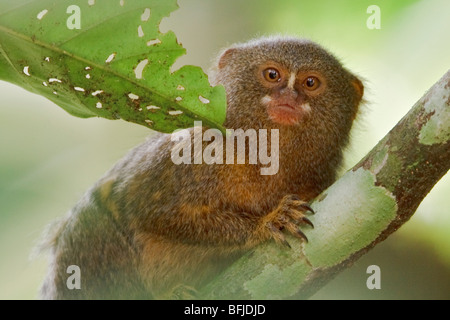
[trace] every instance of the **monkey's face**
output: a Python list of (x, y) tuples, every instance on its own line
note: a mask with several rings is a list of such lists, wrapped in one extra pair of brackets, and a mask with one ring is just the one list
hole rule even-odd
[(349, 130), (356, 115), (363, 92), (363, 85), (356, 77), (349, 72), (330, 54), (318, 45), (308, 40), (275, 37), (255, 40), (228, 49), (220, 57), (215, 81), (224, 85), (226, 89), (228, 98), (227, 125), (231, 127), (275, 128), (288, 127), (296, 127), (306, 130), (315, 130), (319, 127), (327, 127), (331, 131), (344, 133)]
[(311, 109), (310, 100), (326, 91), (326, 79), (320, 72), (314, 71), (296, 71), (290, 70), (281, 64), (274, 61), (269, 61), (260, 65), (256, 73), (256, 77), (262, 87), (266, 89), (267, 94), (261, 98), (261, 104), (266, 108), (268, 116), (273, 122), (284, 125), (293, 125), (298, 124), (311, 113)]

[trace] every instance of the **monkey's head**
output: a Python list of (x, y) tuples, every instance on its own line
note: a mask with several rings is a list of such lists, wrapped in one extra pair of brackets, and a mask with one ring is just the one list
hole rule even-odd
[(230, 128), (281, 128), (285, 127), (309, 129), (315, 126), (330, 126), (342, 133), (348, 132), (355, 117), (363, 94), (363, 85), (358, 79), (343, 67), (338, 60), (317, 44), (308, 40), (292, 38), (271, 37), (254, 40), (247, 43), (235, 45), (223, 51), (218, 60), (213, 78), (216, 84), (223, 84), (227, 92), (228, 104), (226, 126)]

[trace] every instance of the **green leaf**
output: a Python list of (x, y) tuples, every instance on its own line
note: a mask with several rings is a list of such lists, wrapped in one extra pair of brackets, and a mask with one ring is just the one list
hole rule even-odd
[[(0, 79), (14, 83), (28, 90), (46, 97), (73, 115), (80, 117), (98, 116), (110, 119), (122, 119), (144, 125), (158, 131), (169, 132), (179, 128), (193, 127), (193, 120), (202, 121), (205, 126), (214, 127), (224, 131), (222, 124), (225, 120), (226, 104), (225, 92), (223, 86), (211, 87), (205, 74), (199, 67), (185, 66), (172, 73), (170, 69), (176, 59), (186, 52), (178, 42), (173, 32), (160, 33), (158, 27), (161, 20), (177, 8), (176, 0), (3, 0), (0, 4)], [(73, 28), (79, 22), (80, 29)]]

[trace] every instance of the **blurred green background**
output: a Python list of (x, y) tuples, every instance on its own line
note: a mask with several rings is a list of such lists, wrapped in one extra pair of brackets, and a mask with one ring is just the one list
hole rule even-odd
[[(207, 71), (212, 60), (221, 48), (232, 43), (245, 41), (256, 36), (277, 33), (306, 37), (320, 43), (331, 51), (351, 70), (365, 79), (367, 104), (363, 108), (364, 112), (353, 133), (353, 144), (347, 151), (345, 169), (350, 168), (374, 146), (401, 118), (432, 84), (436, 82), (450, 67), (450, 2), (446, 0), (301, 1), (297, 0), (179, 0), (180, 8), (161, 24), (161, 31), (173, 30), (189, 53), (176, 62), (174, 70), (185, 64), (199, 65)], [(0, 83), (0, 299), (35, 299), (46, 269), (46, 257), (32, 257), (33, 249), (46, 225), (69, 210), (83, 193), (89, 187), (121, 157), (131, 148), (144, 140), (152, 132), (145, 128), (121, 121), (75, 118), (45, 99), (5, 82)], [(450, 179), (447, 174), (425, 199), (412, 219), (397, 232), (361, 259), (351, 268), (342, 273), (315, 295), (312, 299), (450, 299)], [(366, 268), (373, 263), (381, 267), (381, 290), (368, 290), (366, 286)], [(366, 10), (372, 3), (381, 7), (381, 30), (370, 30), (365, 26), (369, 15)]]

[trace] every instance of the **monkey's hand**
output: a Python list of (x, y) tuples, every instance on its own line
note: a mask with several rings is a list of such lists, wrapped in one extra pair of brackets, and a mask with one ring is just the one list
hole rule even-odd
[(304, 233), (301, 231), (299, 225), (307, 224), (314, 228), (312, 222), (304, 215), (308, 212), (314, 213), (313, 209), (305, 202), (301, 200), (299, 196), (295, 195), (286, 195), (280, 202), (277, 208), (262, 219), (262, 227), (266, 229), (264, 231), (269, 233), (271, 238), (273, 238), (276, 242), (284, 245), (290, 248), (289, 244), (286, 240), (282, 231), (284, 228), (286, 230), (295, 236), (308, 242), (308, 240)]

